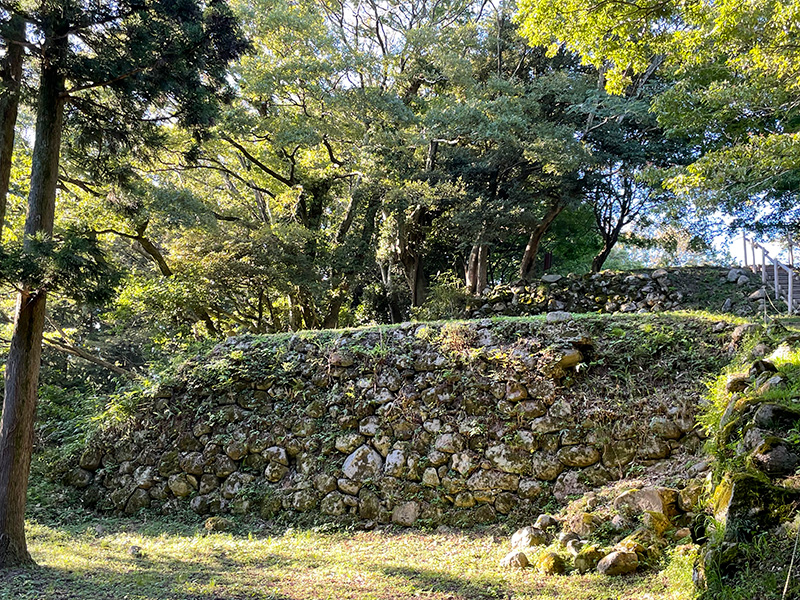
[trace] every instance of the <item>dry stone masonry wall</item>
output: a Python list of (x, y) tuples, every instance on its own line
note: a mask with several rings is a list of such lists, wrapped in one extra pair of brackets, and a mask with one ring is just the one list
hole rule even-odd
[(574, 318), (558, 312), (545, 319), (513, 319), (405, 325), (392, 328), (260, 338), (233, 338), (184, 365), (173, 386), (141, 399), (139, 411), (127, 424), (97, 435), (67, 475), (67, 483), (80, 489), (85, 503), (100, 510), (131, 513), (147, 508), (168, 513), (184, 505), (201, 515), (224, 513), (256, 513), (265, 518), (346, 518), (371, 523), (470, 525), (505, 518), (524, 520), (554, 499), (561, 501), (634, 472), (681, 470), (701, 442), (693, 416), (702, 387), (701, 372), (717, 368), (725, 361), (731, 326), (725, 322), (646, 315)]
[(643, 270), (635, 272), (604, 271), (592, 274), (570, 275), (545, 274), (537, 285), (520, 283), (513, 285), (501, 285), (485, 290), (482, 295), (473, 299), (465, 311), (467, 316), (474, 318), (495, 315), (528, 315), (563, 310), (575, 312), (623, 313), (661, 312), (671, 310), (702, 309), (745, 316), (755, 314), (766, 297), (764, 292), (760, 290), (761, 278), (748, 269), (713, 267), (686, 267), (680, 268)]

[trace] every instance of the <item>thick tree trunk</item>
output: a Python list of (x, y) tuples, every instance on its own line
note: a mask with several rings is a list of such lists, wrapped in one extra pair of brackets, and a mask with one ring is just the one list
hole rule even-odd
[(12, 43), (12, 41), (22, 42), (25, 38), (25, 22), (20, 16), (12, 16), (2, 35), (6, 40), (6, 54), (0, 66), (0, 220), (0, 242), (2, 238), (8, 196), (14, 144), (23, 62), (23, 47), (21, 43)]
[(475, 244), (472, 249), (469, 256), (465, 274), (465, 283), (470, 293), (475, 294), (480, 294), (486, 287), (488, 283), (488, 245), (484, 244)]
[(560, 201), (556, 201), (551, 205), (543, 219), (539, 223), (532, 231), (521, 262), (520, 269), (520, 279), (527, 281), (532, 277), (536, 258), (541, 241), (549, 227), (557, 216), (565, 207)]
[(610, 254), (613, 244), (604, 243), (603, 247), (599, 253), (593, 258), (591, 266), (591, 273), (597, 273), (602, 269), (603, 265), (607, 259)]
[[(24, 517), (32, 449), (38, 383), (46, 307), (46, 292), (29, 282), (22, 284), (17, 304), (16, 318), (5, 371), (5, 394), (0, 422), (0, 568), (27, 563), (31, 560), (27, 551), (24, 527)], [(52, 42), (43, 58), (37, 109), (36, 134), (32, 160), (31, 180), (27, 218), (25, 228), (25, 246), (30, 247), (33, 236), (51, 237), (53, 229), (64, 103), (64, 78), (57, 69), (67, 46), (67, 35), (54, 35)]]

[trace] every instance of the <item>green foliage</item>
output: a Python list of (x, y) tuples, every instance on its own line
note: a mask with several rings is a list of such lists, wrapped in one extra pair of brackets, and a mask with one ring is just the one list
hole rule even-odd
[(710, 214), (721, 208), (737, 218), (732, 226), (778, 230), (797, 226), (796, 208), (798, 156), (796, 136), (798, 117), (798, 90), (792, 65), (798, 61), (797, 45), (786, 41), (797, 36), (798, 1), (778, 2), (759, 0), (742, 4), (735, 0), (690, 3), (649, 1), (641, 3), (533, 0), (522, 0), (518, 17), (524, 34), (535, 44), (549, 45), (551, 52), (563, 47), (578, 53), (584, 62), (604, 71), (608, 90), (618, 94), (635, 95), (659, 71), (664, 80), (662, 91), (653, 104), (661, 126), (674, 136), (687, 136), (696, 147), (694, 163), (665, 174), (665, 186)]
[(0, 251), (0, 278), (12, 284), (20, 282), (34, 287), (41, 286), (45, 289), (62, 294), (78, 302), (93, 305), (101, 305), (113, 298), (120, 274), (108, 262), (95, 237), (81, 231), (67, 230), (54, 238), (46, 239), (39, 237), (29, 240), (24, 248), (18, 244), (4, 246)]

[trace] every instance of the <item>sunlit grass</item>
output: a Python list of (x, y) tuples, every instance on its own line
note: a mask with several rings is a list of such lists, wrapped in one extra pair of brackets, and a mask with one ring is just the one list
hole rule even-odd
[(663, 570), (619, 578), (592, 575), (542, 576), (531, 570), (504, 570), (498, 564), (510, 545), (505, 535), (392, 531), (322, 533), (309, 530), (290, 530), (280, 535), (260, 537), (244, 535), (191, 533), (151, 534), (123, 531), (98, 534), (92, 526), (73, 532), (33, 522), (28, 528), (30, 551), (40, 567), (15, 571), (0, 580), (0, 598), (37, 599), (87, 599), (106, 598), (149, 599), (183, 598), (233, 599), (246, 598), (307, 600), (316, 599), (388, 600), (404, 598), (425, 598), (435, 600), (512, 599), (654, 599), (675, 600), (692, 598), (691, 561), (682, 555), (668, 561)]

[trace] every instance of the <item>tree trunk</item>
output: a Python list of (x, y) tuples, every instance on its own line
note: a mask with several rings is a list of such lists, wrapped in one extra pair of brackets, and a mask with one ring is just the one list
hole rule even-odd
[[(5, 394), (0, 422), (0, 568), (31, 562), (27, 549), (24, 528), (24, 517), (32, 449), (38, 383), (46, 307), (46, 292), (29, 282), (22, 284), (17, 303), (16, 316), (5, 372)], [(32, 162), (28, 212), (25, 228), (25, 246), (30, 249), (33, 236), (52, 237), (64, 106), (64, 79), (58, 68), (67, 47), (67, 35), (54, 35), (47, 52), (43, 56), (37, 108), (36, 133)]]
[(520, 279), (527, 281), (532, 277), (539, 246), (544, 235), (549, 227), (557, 216), (566, 207), (559, 201), (555, 201), (550, 207), (544, 217), (534, 229), (531, 233), (529, 240), (522, 258), (520, 269)]
[(470, 293), (475, 294), (480, 294), (486, 287), (488, 283), (488, 245), (484, 244), (475, 244), (472, 249), (468, 261), (465, 276), (465, 283)]
[(609, 256), (614, 244), (610, 244), (607, 242), (605, 242), (600, 252), (593, 258), (591, 266), (591, 273), (597, 273), (602, 269), (603, 265)]
[(0, 93), (0, 242), (2, 238), (10, 180), (13, 153), (23, 62), (23, 47), (21, 43), (11, 43), (12, 40), (22, 42), (25, 38), (25, 20), (15, 14), (10, 20), (2, 35), (6, 40), (6, 54), (0, 66), (0, 85), (3, 89)]

